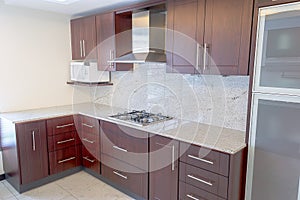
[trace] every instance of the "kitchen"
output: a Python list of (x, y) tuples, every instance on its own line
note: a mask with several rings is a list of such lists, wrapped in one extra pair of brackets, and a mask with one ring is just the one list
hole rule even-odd
[(0, 2), (1, 45), (2, 75), (1, 80), (0, 129), (2, 157), (0, 164), (0, 199), (184, 199), (300, 199), (299, 158), (299, 142), (297, 128), (299, 98), (298, 65), (299, 50), (297, 40), (299, 25), (299, 2), (289, 0), (225, 0), (204, 0), (100, 1), (98, 5), (91, 1), (59, 1), (55, 0), (35, 1), (6, 0)]

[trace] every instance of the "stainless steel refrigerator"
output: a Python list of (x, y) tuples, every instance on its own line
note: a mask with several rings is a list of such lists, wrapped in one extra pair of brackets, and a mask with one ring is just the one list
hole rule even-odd
[(259, 9), (257, 37), (254, 70), (254, 76), (249, 142), (249, 147), (247, 173), (246, 196), (246, 200), (300, 200), (300, 2), (281, 5), (266, 7)]

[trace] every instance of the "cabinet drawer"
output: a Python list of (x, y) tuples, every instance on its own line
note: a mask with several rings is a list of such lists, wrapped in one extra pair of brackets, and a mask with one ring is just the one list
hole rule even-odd
[(80, 139), (76, 131), (71, 131), (73, 132), (68, 132), (55, 135), (49, 136), (48, 137), (48, 149), (50, 152), (53, 151), (65, 148), (72, 146), (73, 146), (76, 144), (80, 144)]
[(96, 151), (100, 152), (100, 139), (99, 135), (94, 134), (92, 133), (82, 132), (81, 135), (81, 141), (83, 145), (84, 146), (88, 149), (86, 150), (92, 151)]
[(189, 184), (202, 189), (209, 192), (217, 195), (224, 198), (227, 198), (228, 182), (228, 178), (224, 177), (224, 176), (213, 173), (193, 166), (180, 162), (180, 179), (181, 181)]
[(203, 169), (220, 174), (224, 176), (228, 176), (229, 172), (229, 155), (218, 152), (193, 145), (186, 143), (181, 142), (180, 145), (180, 155), (182, 155), (180, 159), (181, 162), (184, 162)]
[(179, 185), (179, 200), (226, 200), (222, 198), (210, 193), (193, 186), (182, 182), (180, 180)]
[(48, 135), (53, 135), (62, 133), (67, 132), (75, 131), (76, 130), (73, 118), (73, 116), (66, 116), (68, 117), (63, 117), (51, 119), (47, 120), (47, 131)]
[(93, 151), (95, 152), (88, 151), (83, 145), (82, 148), (82, 164), (83, 166), (92, 170), (99, 174), (100, 174), (100, 154), (101, 153)]
[(126, 127), (106, 122), (101, 123), (101, 144), (102, 152), (113, 157), (128, 163), (139, 168), (143, 170), (148, 171), (148, 135), (146, 132), (140, 131)]
[(90, 133), (94, 134), (99, 135), (99, 121), (97, 119), (85, 116), (81, 116), (80, 119), (81, 117), (80, 124), (80, 130), (83, 132)]
[(82, 165), (81, 164), (81, 145), (77, 145), (79, 146), (73, 146), (63, 149), (52, 152), (49, 153), (50, 175), (61, 172), (74, 167)]
[(111, 181), (137, 195), (145, 199), (149, 198), (148, 197), (148, 173), (141, 170), (133, 166), (129, 165), (124, 162), (118, 160), (106, 155), (102, 155), (101, 159), (102, 159), (101, 171), (103, 176)]

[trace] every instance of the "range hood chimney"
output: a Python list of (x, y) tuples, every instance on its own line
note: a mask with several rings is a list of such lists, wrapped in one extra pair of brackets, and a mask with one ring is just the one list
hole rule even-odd
[(160, 6), (151, 7), (147, 9), (134, 11), (132, 15), (132, 53), (126, 54), (113, 60), (108, 62), (115, 63), (135, 63), (158, 62), (166, 62), (165, 45), (165, 36), (166, 18), (166, 14), (165, 5), (158, 5)]

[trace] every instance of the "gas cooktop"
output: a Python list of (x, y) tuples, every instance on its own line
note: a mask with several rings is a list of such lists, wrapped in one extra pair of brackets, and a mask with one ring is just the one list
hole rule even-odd
[(171, 117), (162, 115), (161, 113), (155, 114), (146, 112), (145, 110), (139, 111), (134, 110), (130, 112), (119, 113), (115, 115), (109, 116), (109, 118), (124, 122), (136, 125), (143, 126), (144, 126), (164, 121), (174, 119)]

